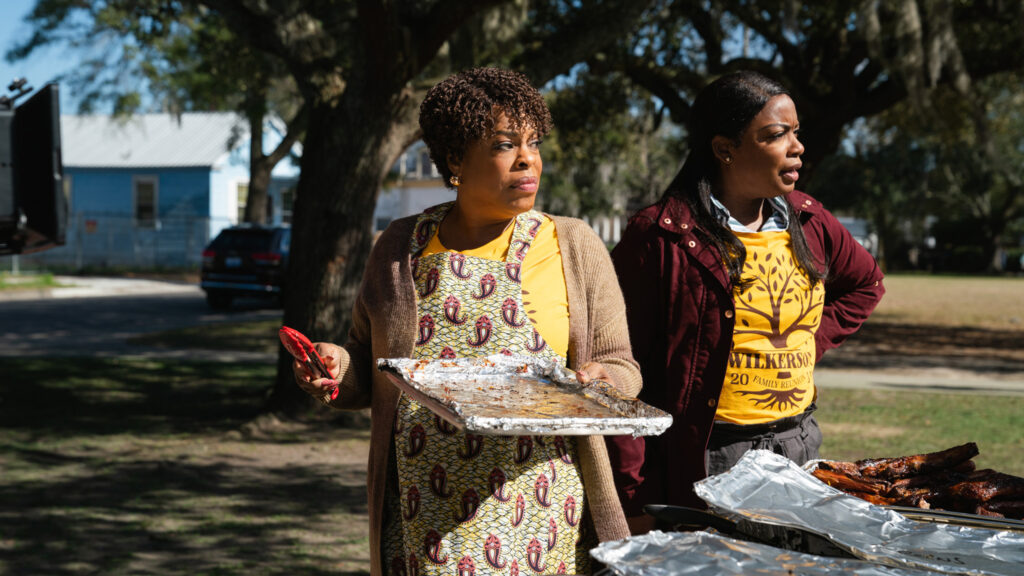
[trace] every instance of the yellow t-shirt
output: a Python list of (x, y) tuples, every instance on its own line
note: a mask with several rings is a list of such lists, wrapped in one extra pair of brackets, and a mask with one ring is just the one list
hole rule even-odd
[(747, 250), (742, 278), (754, 280), (743, 292), (734, 297), (736, 313), (732, 347), (716, 414), (716, 420), (740, 424), (764, 423), (801, 413), (811, 404), (815, 395), (813, 375), (816, 353), (814, 337), (820, 323), (825, 291), (820, 281), (812, 286), (792, 256), (789, 233), (785, 231), (766, 232), (735, 232)]
[[(545, 217), (543, 222), (534, 238), (523, 262), (521, 273), (521, 284), (523, 303), (527, 316), (550, 347), (562, 357), (567, 357), (568, 346), (569, 320), (567, 291), (560, 250), (558, 246), (554, 222)], [(503, 234), (486, 244), (474, 249), (459, 251), (463, 255), (493, 260), (504, 260), (510, 246), (514, 227), (510, 226)], [(435, 233), (423, 251), (422, 256), (451, 251), (444, 247)]]

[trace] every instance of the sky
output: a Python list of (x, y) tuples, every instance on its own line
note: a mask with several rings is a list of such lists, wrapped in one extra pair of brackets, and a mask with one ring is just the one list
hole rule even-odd
[[(69, 50), (61, 47), (46, 48), (33, 53), (29, 58), (14, 64), (9, 63), (4, 56), (13, 45), (31, 36), (31, 26), (23, 20), (35, 4), (36, 0), (3, 0), (4, 13), (0, 20), (0, 93), (5, 95), (9, 94), (7, 87), (15, 78), (22, 77), (28, 79), (28, 85), (36, 90), (59, 75), (71, 69), (79, 58)], [(65, 114), (76, 112), (76, 103), (67, 90), (61, 85), (61, 112)], [(26, 96), (17, 101), (16, 105), (25, 101)]]

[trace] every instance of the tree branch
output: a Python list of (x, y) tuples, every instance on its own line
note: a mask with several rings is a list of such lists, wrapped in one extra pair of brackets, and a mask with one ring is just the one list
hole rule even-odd
[(511, 0), (450, 0), (435, 3), (426, 15), (409, 23), (409, 27), (412, 32), (412, 45), (418, 58), (413, 64), (413, 77), (422, 72), (435, 56), (443, 44), (449, 40), (455, 31), (476, 13), (508, 2)]
[(267, 7), (265, 3), (256, 3), (233, 0), (195, 0), (196, 4), (202, 5), (221, 14), (236, 35), (245, 42), (252, 45), (261, 50), (289, 60), (289, 47), (282, 42), (278, 32), (277, 14)]
[[(680, 125), (685, 125), (688, 121), (691, 107), (689, 102), (682, 94), (688, 92), (695, 94), (703, 85), (703, 77), (693, 72), (689, 69), (677, 69), (674, 74), (670, 75), (665, 68), (659, 67), (652, 62), (643, 61), (636, 57), (626, 56), (622, 65), (623, 72), (634, 82), (648, 91), (662, 101), (664, 106), (668, 108), (672, 121)], [(686, 86), (681, 92), (680, 85)]]
[(632, 30), (651, 1), (634, 0), (626, 2), (600, 2), (588, 4), (587, 8), (574, 11), (557, 30), (545, 35), (525, 38), (526, 50), (515, 59), (513, 66), (527, 74), (536, 85), (542, 85), (558, 75), (566, 72), (577, 63), (585, 61), (614, 44), (616, 40)]
[(851, 118), (874, 116), (890, 108), (907, 97), (908, 93), (905, 84), (890, 75), (888, 78), (875, 87), (864, 93), (862, 98), (858, 98), (850, 110)]
[(748, 26), (772, 45), (781, 53), (784, 61), (799, 65), (803, 62), (800, 49), (789, 41), (783, 33), (781, 23), (777, 20), (769, 20), (764, 17), (765, 10), (758, 8), (757, 3), (725, 2), (727, 10), (737, 17), (743, 23)]
[[(277, 3), (254, 0), (190, 0), (191, 2), (205, 6), (219, 13), (233, 32), (246, 43), (259, 50), (281, 59), (307, 97), (311, 90), (323, 90), (323, 84), (329, 84), (332, 79), (325, 79), (320, 71), (327, 70), (327, 75), (336, 75), (341, 64), (338, 60), (339, 49), (336, 37), (345, 36), (324, 28), (322, 20), (311, 12), (317, 6), (304, 3), (276, 8)], [(343, 93), (344, 87), (332, 86), (328, 93)], [(336, 6), (335, 11), (344, 11)]]
[(286, 132), (282, 140), (272, 152), (267, 157), (271, 164), (275, 165), (283, 159), (289, 153), (304, 131), (308, 118), (308, 105), (304, 103), (301, 108), (286, 126)]
[(678, 6), (681, 12), (693, 26), (695, 30), (704, 42), (704, 49), (708, 71), (716, 74), (721, 68), (724, 53), (722, 47), (724, 35), (721, 26), (721, 14), (713, 5), (711, 10), (705, 10), (701, 3), (693, 2), (678, 2), (673, 4), (673, 8)]

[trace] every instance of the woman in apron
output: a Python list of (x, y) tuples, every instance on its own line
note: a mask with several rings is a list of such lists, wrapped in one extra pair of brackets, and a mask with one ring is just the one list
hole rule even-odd
[[(371, 254), (353, 316), (353, 325), (345, 345), (317, 343), (336, 378), (316, 381), (297, 363), (296, 378), (301, 388), (338, 409), (372, 408), (369, 478), (371, 565), (373, 574), (542, 574), (590, 572), (588, 550), (601, 541), (628, 537), (628, 529), (615, 493), (605, 444), (600, 437), (481, 436), (460, 432), (393, 387), (375, 370), (374, 361), (380, 357), (459, 358), (509, 354), (556, 360), (578, 371), (580, 380), (606, 379), (626, 395), (635, 396), (640, 390), (639, 370), (631, 356), (624, 307), (607, 249), (583, 221), (544, 214), (532, 208), (542, 182), (541, 142), (552, 123), (542, 97), (520, 73), (486, 67), (455, 74), (431, 89), (421, 106), (420, 125), (437, 170), (456, 193), (456, 200), (394, 223), (379, 238)], [(341, 393), (331, 402), (325, 392), (336, 384)]]

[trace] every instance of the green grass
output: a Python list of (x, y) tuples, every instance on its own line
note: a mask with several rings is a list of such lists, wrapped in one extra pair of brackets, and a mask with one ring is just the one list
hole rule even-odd
[[(42, 359), (0, 359), (0, 570), (0, 574), (199, 574), (232, 576), (251, 573), (313, 575), (363, 573), (368, 569), (365, 467), (368, 439), (365, 428), (348, 429), (326, 422), (287, 422), (260, 415), (275, 366), (265, 365), (129, 359)], [(823, 457), (848, 460), (934, 451), (974, 440), (980, 447), (977, 465), (1024, 476), (1024, 397), (829, 388), (820, 392), (818, 417), (824, 431)], [(1006, 366), (1017, 366), (1017, 343), (1024, 337), (1024, 279), (894, 276), (887, 278), (888, 293), (870, 322), (882, 327), (851, 353), (874, 358), (884, 350), (905, 354), (911, 341), (931, 351), (990, 363), (997, 353)], [(134, 342), (157, 347), (277, 351), (279, 320), (268, 320), (153, 333)]]
[(160, 266), (151, 267), (127, 266), (102, 266), (92, 265), (80, 266), (55, 264), (46, 264), (45, 271), (53, 274), (71, 276), (91, 276), (136, 278), (157, 279), (195, 283), (199, 282), (199, 271), (197, 266), (172, 266), (168, 267)]
[(278, 331), (281, 326), (281, 320), (274, 320), (237, 323), (226, 323), (158, 332), (136, 337), (128, 341), (133, 344), (146, 345), (169, 348), (197, 348), (211, 350), (243, 350), (276, 354), (280, 345)]
[(940, 450), (972, 441), (978, 444), (980, 454), (974, 459), (979, 468), (989, 468), (1024, 477), (1024, 396), (995, 396), (875, 390), (847, 390), (830, 388), (821, 392), (817, 402), (819, 409), (815, 416), (822, 426), (824, 438), (821, 457), (838, 460), (851, 460), (906, 455)]
[(325, 423), (286, 422), (260, 415), (274, 366), (265, 365), (93, 359), (57, 360), (0, 359), (0, 556), (0, 574), (286, 574), (317, 575), (365, 572), (368, 567), (366, 531), (365, 474), (367, 431), (342, 429)]
[(886, 293), (871, 318), (870, 322), (883, 322), (948, 326), (969, 326), (977, 328), (1011, 329), (1024, 331), (1024, 277), (981, 277), (959, 276), (903, 275), (890, 275), (885, 278)]
[(0, 291), (34, 290), (59, 287), (63, 285), (55, 280), (52, 274), (47, 273), (43, 274), (24, 274), (14, 275), (7, 273), (0, 273)]
[[(826, 363), (864, 369), (956, 368), (966, 370), (987, 370), (1002, 377), (1018, 370), (1024, 388), (1024, 375), (1020, 342), (1024, 342), (1024, 278), (911, 275), (892, 275), (885, 277), (886, 294), (862, 331), (843, 347), (826, 355)], [(1024, 396), (997, 396), (873, 390), (847, 390), (830, 388), (819, 393), (817, 418), (824, 432), (823, 457), (842, 460), (907, 455), (944, 449), (971, 441), (978, 443), (977, 465), (1024, 476)]]

